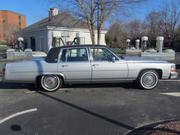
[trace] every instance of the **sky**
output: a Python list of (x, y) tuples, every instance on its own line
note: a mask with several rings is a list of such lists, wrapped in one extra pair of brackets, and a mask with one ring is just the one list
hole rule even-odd
[[(28, 25), (30, 25), (48, 16), (48, 9), (57, 5), (48, 2), (51, 0), (0, 0), (0, 10), (8, 10), (12, 11), (17, 12), (26, 16), (27, 24)], [(124, 10), (128, 10), (128, 12), (126, 16), (122, 16), (121, 15), (120, 20), (125, 20), (138, 19), (143, 20), (148, 13), (152, 11), (157, 11), (161, 8), (163, 4), (166, 0), (146, 0), (146, 2), (141, 4), (135, 5), (132, 6), (134, 7), (131, 7)], [(60, 2), (58, 3), (61, 3), (61, 0), (59, 0)], [(113, 15), (116, 16), (117, 13)], [(168, 0), (170, 1), (172, 0)]]

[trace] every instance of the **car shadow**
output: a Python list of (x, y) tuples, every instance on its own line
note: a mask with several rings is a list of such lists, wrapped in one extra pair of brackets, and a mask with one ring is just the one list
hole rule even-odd
[(33, 91), (35, 91), (36, 90), (35, 85), (31, 84), (19, 83), (5, 83), (1, 81), (0, 82), (0, 91), (3, 90), (18, 90), (27, 89)]
[[(104, 84), (100, 83), (101, 84), (76, 84), (68, 85), (70, 84), (64, 85), (65, 86), (61, 89), (66, 88), (71, 88), (69, 89), (74, 88), (103, 88), (101, 89), (106, 88), (122, 88), (127, 89), (140, 90), (137, 85), (138, 84), (132, 83), (108, 83)], [(40, 90), (37, 86), (33, 84), (21, 83), (5, 83), (1, 81), (0, 82), (0, 90), (5, 90), (3, 89), (9, 90), (7, 89), (12, 90), (14, 90), (12, 89), (17, 90), (26, 89), (32, 91), (38, 91)]]
[(129, 130), (133, 130), (135, 128), (129, 125), (124, 123), (117, 120), (112, 119), (96, 112), (89, 110), (80, 106), (76, 105), (75, 104), (61, 99), (46, 93), (39, 91), (38, 93), (43, 96), (47, 98), (51, 99), (60, 103), (68, 106), (83, 112), (93, 116), (97, 118), (101, 119), (105, 121), (115, 125)]
[[(144, 127), (137, 128), (123, 122), (116, 119), (113, 119), (100, 113), (96, 112), (80, 106), (60, 98), (55, 96), (48, 93), (45, 93), (40, 91), (37, 93), (45, 97), (58, 102), (61, 104), (67, 105), (67, 106), (78, 110), (88, 114), (89, 115), (93, 116), (104, 121), (108, 122), (121, 128), (123, 128), (130, 131), (131, 132), (126, 133), (126, 135), (146, 135), (154, 131), (160, 131), (168, 133), (179, 134), (180, 134), (180, 131), (173, 129), (166, 127), (168, 128), (164, 128), (156, 127), (156, 126), (167, 122), (174, 121), (176, 120), (169, 120), (160, 122), (156, 122), (148, 125), (142, 126)], [(157, 128), (154, 128), (155, 127)]]
[(114, 86), (114, 88), (118, 87), (126, 89), (138, 89), (138, 88), (137, 84), (136, 84), (132, 82), (128, 83), (130, 82), (126, 83), (102, 83), (88, 84), (79, 84), (65, 85), (64, 88), (113, 88)]

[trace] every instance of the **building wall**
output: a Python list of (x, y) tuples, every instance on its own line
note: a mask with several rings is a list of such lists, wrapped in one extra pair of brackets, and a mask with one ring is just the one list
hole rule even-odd
[(33, 49), (32, 41), (31, 41), (33, 37), (35, 41), (35, 51), (42, 51), (47, 52), (49, 50), (48, 45), (48, 41), (49, 43), (48, 38), (48, 33), (46, 29), (43, 29), (45, 30), (41, 30), (32, 32), (26, 32), (21, 35), (23, 36), (25, 43), (25, 48), (29, 48)]
[[(68, 42), (72, 42), (77, 35), (78, 34), (81, 40), (81, 44), (92, 44), (89, 31), (88, 29), (73, 28), (55, 27), (50, 27), (39, 30), (33, 31), (23, 32), (23, 34), (22, 34), (26, 42), (27, 46), (27, 48), (32, 48), (32, 46), (33, 46), (31, 41), (32, 36), (35, 40), (35, 50), (37, 51), (41, 51), (48, 52), (53, 46), (53, 38), (59, 36), (57, 37), (61, 37), (65, 43), (65, 44)], [(101, 36), (100, 44), (102, 45), (106, 45), (105, 40), (105, 35), (107, 31), (102, 31)], [(63, 46), (62, 42), (61, 41), (60, 46)], [(97, 37), (97, 34), (96, 35)]]
[[(82, 38), (81, 42), (82, 40), (81, 44), (92, 44), (92, 43), (89, 30), (88, 29), (76, 28), (64, 28), (62, 27), (52, 28), (50, 26), (49, 31), (49, 41), (53, 40), (51, 39), (50, 38), (54, 36), (54, 32), (55, 34), (56, 35), (60, 35), (65, 41), (66, 42), (70, 41), (71, 43), (78, 34), (81, 40)], [(101, 37), (100, 44), (102, 45), (106, 45), (105, 40), (105, 35), (107, 32), (106, 30), (102, 30), (101, 33)], [(95, 44), (97, 44), (97, 31), (95, 31)], [(49, 44), (50, 46), (51, 41)]]
[(26, 27), (26, 17), (20, 14), (13, 12), (4, 10), (0, 10), (0, 42), (11, 42), (11, 41), (16, 39), (14, 33), (17, 31), (22, 29)]

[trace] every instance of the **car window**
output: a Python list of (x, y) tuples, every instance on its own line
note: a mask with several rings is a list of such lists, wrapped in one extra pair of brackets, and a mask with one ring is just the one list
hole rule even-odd
[(116, 61), (117, 60), (118, 60), (115, 55), (113, 55), (110, 51), (105, 48), (91, 48), (91, 53), (94, 61), (111, 61), (114, 56)]
[(49, 63), (57, 63), (60, 50), (60, 48), (52, 48), (48, 53), (46, 58), (45, 61)]
[(60, 61), (62, 62), (66, 62), (66, 55), (67, 49), (64, 49), (62, 52)]
[(64, 61), (71, 62), (77, 62), (88, 61), (88, 56), (86, 48), (74, 48), (70, 49), (66, 49), (68, 50), (64, 49), (62, 52), (61, 58), (61, 62), (66, 62)]

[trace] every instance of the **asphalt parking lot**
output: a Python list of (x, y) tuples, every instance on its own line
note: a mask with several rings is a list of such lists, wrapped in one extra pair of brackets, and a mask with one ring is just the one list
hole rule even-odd
[(128, 84), (84, 85), (76, 85), (68, 86), (54, 93), (45, 93), (40, 91), (36, 91), (35, 85), (15, 84), (8, 84), (0, 83), (0, 104), (1, 102), (0, 111), (1, 109), (0, 118), (0, 134), (5, 135), (122, 135), (132, 130), (137, 127), (161, 121), (175, 119), (180, 119), (180, 111), (179, 107), (180, 101), (180, 82), (177, 80), (175, 81), (160, 82), (159, 87), (151, 91), (140, 90), (132, 83)]
[[(46, 93), (38, 90), (34, 85), (26, 84), (4, 83), (0, 81), (0, 135), (124, 135), (130, 131), (142, 126), (158, 122), (170, 120), (180, 120), (180, 111), (179, 107), (180, 101), (180, 77), (175, 80), (161, 81), (156, 89), (148, 91), (137, 89), (136, 85), (132, 83), (110, 84), (82, 85), (75, 85), (67, 86), (56, 92), (52, 93)], [(180, 69), (178, 69), (179, 73)]]

